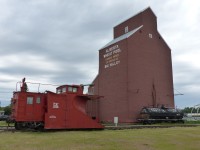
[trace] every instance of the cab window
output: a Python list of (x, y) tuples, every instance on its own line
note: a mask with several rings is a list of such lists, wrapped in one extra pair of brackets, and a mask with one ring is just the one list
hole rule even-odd
[(73, 88), (72, 87), (68, 87), (68, 92), (72, 92)]
[(77, 88), (74, 87), (73, 90), (74, 94), (75, 93), (77, 92)]
[(62, 93), (66, 93), (66, 87), (65, 87), (63, 88), (62, 89)]
[(61, 89), (57, 89), (57, 94), (60, 94), (61, 93)]

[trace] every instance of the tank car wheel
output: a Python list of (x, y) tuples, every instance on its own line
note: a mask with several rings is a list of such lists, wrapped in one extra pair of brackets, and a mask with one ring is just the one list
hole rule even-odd
[(143, 125), (147, 125), (148, 123), (148, 121), (143, 121)]

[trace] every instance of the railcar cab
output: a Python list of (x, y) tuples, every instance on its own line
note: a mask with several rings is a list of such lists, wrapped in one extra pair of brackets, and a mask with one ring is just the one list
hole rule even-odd
[(59, 94), (83, 94), (83, 86), (75, 85), (63, 85), (56, 88), (56, 93)]

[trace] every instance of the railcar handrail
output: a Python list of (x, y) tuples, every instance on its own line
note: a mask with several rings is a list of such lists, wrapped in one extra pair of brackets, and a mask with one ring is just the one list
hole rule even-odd
[[(42, 83), (28, 82), (25, 83), (34, 84), (38, 84), (38, 91), (39, 93), (40, 85), (44, 85), (57, 86), (62, 86), (60, 85), (48, 84)], [(18, 90), (18, 84), (19, 86), (19, 83), (21, 88), (22, 81), (18, 81), (16, 84), (16, 93)]]

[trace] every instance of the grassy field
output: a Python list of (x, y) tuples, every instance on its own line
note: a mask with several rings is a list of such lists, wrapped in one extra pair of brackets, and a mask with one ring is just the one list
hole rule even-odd
[[(8, 124), (7, 125), (6, 121), (0, 121), (0, 126), (7, 126)], [(10, 123), (9, 125), (12, 126), (14, 126), (14, 123)]]
[(3, 150), (65, 150), (200, 150), (200, 127), (177, 127), (175, 128), (151, 129), (143, 129), (121, 130), (114, 130), (92, 131), (74, 131), (40, 132), (15, 132), (13, 133), (8, 131), (4, 132), (0, 132), (0, 149)]

